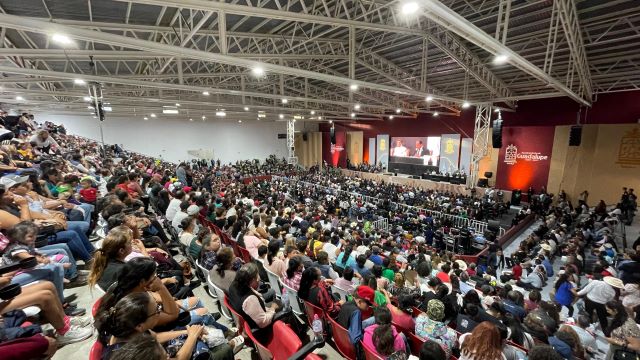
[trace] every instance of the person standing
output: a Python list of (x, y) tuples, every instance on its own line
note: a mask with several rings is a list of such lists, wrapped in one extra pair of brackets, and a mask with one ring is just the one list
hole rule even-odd
[(594, 311), (596, 312), (603, 332), (606, 331), (608, 325), (606, 303), (615, 299), (616, 293), (614, 288), (624, 289), (624, 285), (621, 280), (613, 277), (604, 277), (602, 280), (594, 279), (587, 284), (584, 288), (577, 293), (578, 296), (584, 297), (585, 305), (585, 310), (588, 316), (592, 316)]

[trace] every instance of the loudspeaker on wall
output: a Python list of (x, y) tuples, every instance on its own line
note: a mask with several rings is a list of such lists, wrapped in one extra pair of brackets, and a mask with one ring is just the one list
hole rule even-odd
[(493, 121), (492, 130), (492, 147), (495, 148), (501, 148), (502, 146), (502, 125), (503, 121), (501, 119), (497, 119)]
[(581, 144), (582, 126), (580, 125), (575, 125), (571, 127), (569, 137), (569, 146), (580, 146)]
[(307, 142), (306, 141), (308, 140), (308, 136), (307, 133), (303, 133), (303, 141)]

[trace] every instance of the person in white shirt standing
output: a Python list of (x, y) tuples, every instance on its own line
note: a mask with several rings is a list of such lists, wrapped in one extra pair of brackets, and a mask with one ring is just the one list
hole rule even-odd
[(614, 299), (616, 295), (614, 288), (624, 289), (624, 283), (619, 279), (610, 276), (602, 278), (604, 280), (591, 280), (583, 289), (578, 292), (578, 296), (584, 297), (585, 305), (585, 310), (589, 317), (592, 317), (594, 309), (598, 317), (603, 332), (607, 329), (608, 323), (607, 316), (606, 303)]
[(176, 191), (172, 200), (170, 201), (166, 211), (165, 216), (167, 220), (172, 221), (175, 216), (180, 209), (180, 205), (184, 198), (185, 200), (185, 194), (183, 190), (179, 190), (177, 191)]

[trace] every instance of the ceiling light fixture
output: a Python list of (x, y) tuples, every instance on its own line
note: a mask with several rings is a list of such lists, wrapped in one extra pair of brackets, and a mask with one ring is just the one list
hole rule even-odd
[(355, 118), (356, 114), (355, 113), (351, 113), (350, 117), (351, 115), (351, 118)]
[(79, 85), (86, 85), (86, 81), (85, 81), (82, 79), (74, 79), (74, 84)]
[(224, 117), (226, 116), (226, 112), (222, 111), (218, 111), (214, 114), (216, 114), (216, 116), (220, 117)]
[(250, 110), (248, 106), (247, 108), (245, 105), (244, 110), (245, 111), (249, 111)]
[(107, 112), (112, 112), (112, 107), (108, 106), (104, 106), (106, 107), (103, 107), (103, 110)]
[(157, 117), (155, 113), (151, 113), (150, 116), (152, 118), (156, 118)]
[(493, 63), (497, 65), (505, 64), (508, 60), (509, 59), (508, 55), (500, 54), (502, 55), (496, 55), (493, 60)]
[(310, 115), (315, 115), (316, 112), (313, 110), (311, 110), (310, 113)]
[(357, 84), (351, 84), (350, 86), (350, 90), (353, 91), (357, 91), (359, 87)]
[(175, 104), (176, 107), (180, 107), (181, 105), (178, 103)]
[(55, 42), (62, 45), (69, 45), (73, 43), (73, 41), (67, 36), (63, 34), (56, 34), (52, 35), (51, 39)]
[(333, 122), (333, 120), (329, 120), (329, 123), (332, 124)]
[(146, 121), (148, 120), (148, 117), (146, 117), (142, 118)]
[(261, 67), (256, 67), (252, 69), (252, 74), (256, 76), (263, 76), (265, 72), (263, 68)]
[(189, 118), (189, 122), (190, 120), (192, 123), (193, 119), (194, 118)]
[(410, 15), (414, 15), (419, 9), (419, 7), (418, 3), (414, 1), (410, 1), (402, 5), (401, 9), (401, 13), (406, 16)]
[(242, 120), (238, 120), (238, 123), (242, 123)]
[(429, 102), (433, 100), (433, 97), (431, 96), (427, 96), (426, 99), (427, 102)]
[(361, 105), (359, 104), (355, 104), (354, 107), (355, 110), (359, 110), (361, 109)]
[(391, 114), (389, 117), (389, 120), (393, 120), (394, 118), (393, 114), (392, 116)]
[(284, 98), (280, 101), (282, 101), (282, 104), (287, 104), (288, 103), (288, 99)]
[(439, 114), (437, 111), (433, 113), (434, 118), (435, 117), (439, 116)]
[(397, 114), (400, 114), (401, 113), (401, 109), (399, 108), (397, 108), (396, 111)]
[(465, 109), (469, 108), (470, 107), (470, 103), (468, 101), (464, 101), (462, 105), (462, 108)]
[(204, 91), (203, 90), (202, 95), (207, 96), (211, 95), (210, 94), (208, 91)]
[(317, 117), (318, 120), (322, 120), (322, 117), (320, 116)]
[(163, 110), (163, 114), (179, 114), (179, 113), (178, 109), (168, 108), (164, 108)]
[(91, 97), (86, 96), (82, 98), (84, 99), (82, 100), (87, 101), (91, 101)]
[(203, 122), (206, 118), (206, 116), (203, 115), (202, 118)]
[(24, 98), (21, 96), (16, 96), (15, 100), (16, 99), (18, 101), (24, 101)]
[(284, 119), (284, 115), (283, 114), (279, 114), (279, 118), (282, 119)]

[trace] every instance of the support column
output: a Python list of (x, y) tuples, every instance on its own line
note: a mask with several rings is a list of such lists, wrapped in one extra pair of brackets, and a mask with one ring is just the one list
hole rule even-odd
[(467, 186), (470, 188), (476, 187), (479, 176), (479, 161), (488, 154), (490, 130), (491, 131), (490, 125), (492, 109), (491, 104), (480, 104), (476, 106), (476, 112), (474, 130), (473, 147), (472, 156), (469, 173), (467, 180)]
[(294, 139), (295, 131), (295, 119), (291, 119), (287, 121), (287, 140), (288, 162), (290, 164), (297, 164), (297, 158), (295, 155), (295, 137)]

